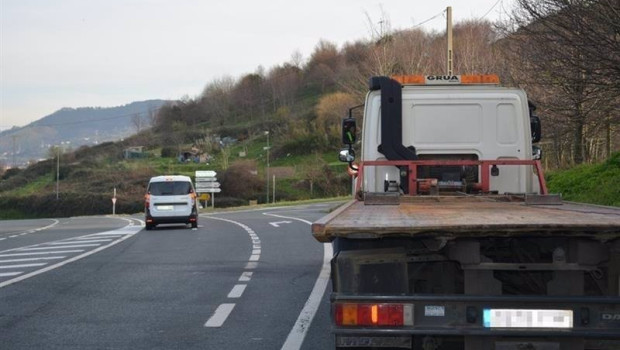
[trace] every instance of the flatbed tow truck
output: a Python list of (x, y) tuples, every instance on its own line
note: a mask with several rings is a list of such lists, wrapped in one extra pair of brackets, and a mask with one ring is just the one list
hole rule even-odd
[(558, 195), (548, 194), (540, 162), (540, 150), (531, 144), (540, 140), (540, 119), (534, 115), (535, 108), (522, 90), (500, 87), (495, 76), (391, 77), (372, 78), (365, 104), (361, 162), (355, 166), (353, 147), (356, 141), (356, 122), (351, 116), (343, 121), (343, 142), (350, 147), (341, 152), (341, 160), (348, 162), (355, 175), (354, 199), (312, 224), (312, 233), (319, 242), (333, 243), (331, 307), (336, 349), (417, 349), (426, 350), (479, 349), (516, 350), (620, 350), (620, 208), (566, 202)]

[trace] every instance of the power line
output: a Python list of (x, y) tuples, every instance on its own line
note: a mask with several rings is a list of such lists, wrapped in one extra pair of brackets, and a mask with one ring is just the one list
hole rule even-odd
[(412, 28), (416, 28), (433, 20), (440, 16), (445, 15), (443, 14), (447, 11), (446, 10), (442, 10), (441, 12), (431, 17), (426, 20), (412, 26)]
[(485, 18), (501, 1), (502, 3), (502, 0), (498, 0), (483, 16), (478, 19), (481, 20)]

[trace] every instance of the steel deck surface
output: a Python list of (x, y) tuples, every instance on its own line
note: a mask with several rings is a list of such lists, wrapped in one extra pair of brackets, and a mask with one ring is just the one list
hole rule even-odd
[(599, 240), (606, 240), (620, 237), (620, 208), (598, 206), (565, 202), (559, 205), (527, 205), (520, 201), (508, 201), (506, 197), (485, 197), (465, 196), (461, 197), (447, 196), (406, 197), (402, 196), (398, 205), (365, 205), (363, 201), (352, 200), (312, 225), (312, 233), (319, 242), (329, 242), (335, 237), (364, 238), (377, 238), (389, 236), (417, 236), (426, 235), (451, 239), (463, 237), (533, 235), (559, 235), (592, 237)]

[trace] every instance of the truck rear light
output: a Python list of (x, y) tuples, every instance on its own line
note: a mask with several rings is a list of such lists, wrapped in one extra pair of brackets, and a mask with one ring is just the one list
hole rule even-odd
[(372, 304), (370, 303), (335, 303), (335, 313), (334, 317), (336, 325), (341, 326), (413, 326), (413, 304), (389, 303)]

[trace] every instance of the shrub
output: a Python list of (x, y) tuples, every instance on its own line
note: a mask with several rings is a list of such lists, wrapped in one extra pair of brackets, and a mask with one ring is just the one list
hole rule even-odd
[(252, 160), (238, 160), (230, 165), (220, 180), (223, 193), (223, 195), (235, 198), (241, 198), (245, 199), (247, 205), (247, 200), (256, 199), (259, 193), (262, 193), (263, 189), (263, 180), (256, 175), (256, 162)]
[(6, 180), (22, 172), (22, 170), (18, 168), (10, 168), (12, 169), (8, 169), (3, 175), (1, 179), (4, 180)]
[(163, 147), (161, 150), (161, 157), (164, 158), (174, 158), (177, 156), (177, 152), (175, 148), (171, 147)]
[[(232, 197), (217, 197), (216, 195), (215, 202), (215, 207), (220, 208), (243, 206), (248, 205), (249, 201), (245, 199)], [(210, 200), (209, 203), (206, 203), (210, 205)]]

